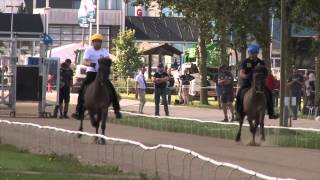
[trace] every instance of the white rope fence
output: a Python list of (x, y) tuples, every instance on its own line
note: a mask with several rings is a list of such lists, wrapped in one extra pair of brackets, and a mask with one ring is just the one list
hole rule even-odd
[[(84, 132), (74, 131), (48, 126), (41, 126), (37, 124), (30, 123), (12, 122), (5, 120), (0, 120), (0, 137), (1, 143), (13, 144), (19, 147), (31, 149), (35, 149), (39, 152), (48, 152), (60, 154), (71, 154), (77, 157), (80, 157), (102, 162), (102, 164), (106, 165), (104, 160), (112, 159), (112, 163), (116, 164), (125, 170), (129, 163), (131, 165), (130, 171), (143, 172), (153, 176), (160, 177), (163, 179), (238, 179), (252, 179), (281, 180), (289, 180), (289, 178), (282, 178), (272, 177), (229, 163), (216, 161), (191, 150), (171, 145), (161, 144), (149, 147), (139, 142), (123, 139), (101, 136), (103, 135), (92, 134)], [(107, 145), (97, 145), (89, 141), (83, 142), (84, 137), (91, 138), (101, 138), (107, 141)], [(120, 147), (120, 156), (116, 157), (116, 146)], [(80, 140), (76, 137), (80, 134), (83, 136)], [(138, 148), (141, 151), (139, 156), (136, 152)], [(178, 160), (179, 153), (182, 159)], [(131, 146), (130, 152), (126, 151)], [(134, 160), (139, 157), (139, 161)], [(175, 165), (179, 162), (180, 166)], [(177, 168), (180, 168), (178, 173)]]

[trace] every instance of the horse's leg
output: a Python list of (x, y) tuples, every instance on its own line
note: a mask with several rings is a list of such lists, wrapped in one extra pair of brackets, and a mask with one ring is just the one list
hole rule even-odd
[[(82, 133), (83, 129), (83, 119), (85, 118), (81, 117), (80, 120), (80, 124), (79, 131), (81, 131)], [(80, 134), (78, 134), (78, 138), (81, 138), (82, 135)]]
[[(99, 124), (98, 125), (97, 121), (95, 117), (95, 113), (91, 111), (89, 111), (89, 115), (91, 124), (96, 130), (96, 134), (98, 134), (98, 130)], [(96, 136), (95, 138), (95, 143), (99, 142), (98, 141), (98, 139)]]
[(242, 113), (239, 117), (239, 128), (238, 133), (236, 137), (236, 141), (239, 142), (241, 138), (241, 132), (244, 119), (244, 115)]
[[(106, 122), (108, 114), (108, 109), (104, 110), (101, 112), (102, 117), (101, 115), (101, 121), (102, 119), (101, 125), (102, 135), (103, 135), (105, 136)], [(105, 139), (101, 139), (101, 144), (105, 144)]]
[(265, 137), (264, 126), (264, 118), (265, 114), (263, 113), (261, 113), (259, 119), (260, 117), (260, 124), (261, 136), (261, 140), (264, 141), (265, 141)]
[(253, 120), (252, 116), (247, 116), (248, 121), (250, 126), (250, 131), (252, 134), (252, 141), (248, 144), (252, 145), (255, 145), (255, 125), (253, 124)]
[(258, 127), (259, 127), (260, 122), (260, 118), (259, 114), (258, 114), (255, 119), (254, 123), (255, 123), (253, 131), (253, 144), (256, 145), (255, 139), (255, 135)]
[[(83, 125), (84, 115), (85, 109), (83, 109), (83, 110), (79, 116), (80, 120), (80, 124), (79, 131), (81, 131), (82, 133), (83, 129)], [(78, 138), (81, 138), (82, 135), (80, 134), (78, 134)]]

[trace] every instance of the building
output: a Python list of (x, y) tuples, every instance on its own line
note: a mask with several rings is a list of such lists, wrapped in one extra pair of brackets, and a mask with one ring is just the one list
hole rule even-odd
[[(48, 33), (53, 39), (53, 47), (57, 47), (73, 43), (80, 43), (84, 40), (88, 40), (89, 28), (81, 28), (78, 23), (78, 9), (79, 9), (81, 0), (50, 0), (49, 5), (50, 9), (47, 10), (49, 27), (48, 28)], [(100, 0), (100, 21), (99, 32), (105, 36), (104, 46), (109, 48), (112, 44), (111, 41), (117, 34), (119, 30), (121, 22), (120, 21), (121, 12), (122, 0)], [(46, 0), (25, 0), (26, 6), (27, 11), (36, 14), (45, 14), (46, 12), (45, 8), (46, 4)], [(96, 33), (96, 26), (94, 23), (92, 33)]]

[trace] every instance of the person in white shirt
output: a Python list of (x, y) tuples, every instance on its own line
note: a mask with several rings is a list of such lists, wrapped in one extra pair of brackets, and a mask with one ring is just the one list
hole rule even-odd
[(145, 65), (140, 68), (140, 70), (139, 74), (135, 77), (135, 81), (136, 99), (139, 99), (140, 104), (139, 105), (139, 113), (143, 114), (143, 109), (146, 101), (145, 97), (147, 85), (146, 87), (146, 81), (144, 75), (144, 74), (146, 71)]
[[(83, 82), (80, 88), (78, 99), (78, 103), (76, 107), (76, 112), (72, 114), (72, 117), (79, 120), (81, 118), (83, 118), (84, 114), (84, 106), (83, 108), (84, 100), (84, 92), (86, 87), (95, 80), (97, 74), (98, 66), (98, 60), (101, 58), (106, 58), (111, 61), (109, 57), (110, 55), (107, 49), (101, 47), (102, 45), (103, 36), (98, 33), (91, 36), (91, 38), (92, 46), (87, 48), (84, 53), (84, 62), (83, 64), (87, 66), (86, 73), (86, 77)], [(117, 118), (121, 118), (120, 107), (116, 92), (110, 80), (106, 82), (107, 86), (111, 87), (112, 94), (110, 98), (112, 102), (114, 111)]]

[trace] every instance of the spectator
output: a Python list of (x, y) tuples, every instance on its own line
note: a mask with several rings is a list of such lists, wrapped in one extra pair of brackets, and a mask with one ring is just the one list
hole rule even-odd
[(293, 74), (289, 77), (288, 81), (288, 85), (290, 94), (291, 97), (295, 97), (296, 99), (296, 106), (294, 106), (292, 110), (293, 112), (293, 120), (297, 120), (298, 109), (298, 105), (299, 107), (301, 103), (302, 92), (302, 88), (304, 85), (304, 80), (303, 76), (299, 73), (297, 68), (294, 65), (293, 68)]
[(279, 88), (279, 84), (278, 80), (274, 77), (271, 70), (269, 70), (269, 72), (265, 82), (267, 88), (272, 92), (271, 97), (272, 95), (272, 101), (269, 103), (272, 103), (272, 106), (273, 108), (276, 101), (275, 98), (279, 98), (275, 95), (278, 91), (276, 90)]
[(167, 85), (167, 81), (169, 80), (168, 74), (164, 71), (164, 68), (162, 64), (159, 64), (157, 68), (157, 72), (154, 75), (153, 79), (155, 86), (154, 94), (155, 96), (155, 115), (157, 116), (161, 115), (159, 114), (160, 104), (160, 97), (162, 98), (163, 106), (164, 104), (165, 115), (168, 116), (169, 116), (168, 104), (166, 94)]
[(139, 99), (139, 113), (142, 114), (143, 114), (143, 109), (146, 101), (145, 97), (146, 91), (147, 86), (144, 74), (146, 71), (146, 70), (145, 66), (141, 66), (139, 74), (135, 77), (135, 85), (136, 99)]
[[(68, 110), (70, 99), (70, 89), (72, 85), (72, 82), (73, 72), (70, 67), (71, 63), (72, 62), (68, 59), (63, 63), (61, 64), (60, 75), (60, 84), (59, 99), (60, 117), (61, 118), (69, 118), (68, 114)], [(63, 105), (64, 102), (64, 107)]]
[(170, 106), (171, 102), (171, 96), (172, 92), (174, 89), (174, 82), (175, 84), (174, 78), (171, 72), (171, 68), (168, 68), (167, 72), (168, 74), (169, 79), (168, 82), (167, 91), (168, 103)]
[(221, 101), (224, 114), (225, 118), (224, 118), (223, 122), (229, 122), (227, 114), (228, 109), (230, 110), (232, 115), (231, 122), (234, 121), (234, 112), (233, 103), (234, 99), (233, 86), (233, 77), (232, 73), (228, 71), (226, 65), (222, 65), (220, 68), (220, 70), (218, 76), (218, 83), (221, 87)]
[(181, 75), (180, 78), (182, 86), (182, 91), (183, 101), (184, 105), (187, 105), (189, 102), (189, 96), (190, 80), (191, 82), (194, 78), (194, 77), (190, 75), (189, 71), (186, 68), (184, 71), (184, 75)]
[(222, 88), (220, 84), (218, 82), (218, 77), (220, 72), (221, 74), (221, 66), (218, 71), (218, 74), (214, 77), (214, 81), (216, 85), (216, 94), (218, 102), (219, 109), (221, 109), (221, 102)]
[(315, 98), (315, 75), (313, 73), (309, 73), (308, 77), (307, 75), (307, 80), (305, 81), (306, 97), (306, 106), (312, 106), (310, 107), (314, 106), (315, 102), (314, 104)]

